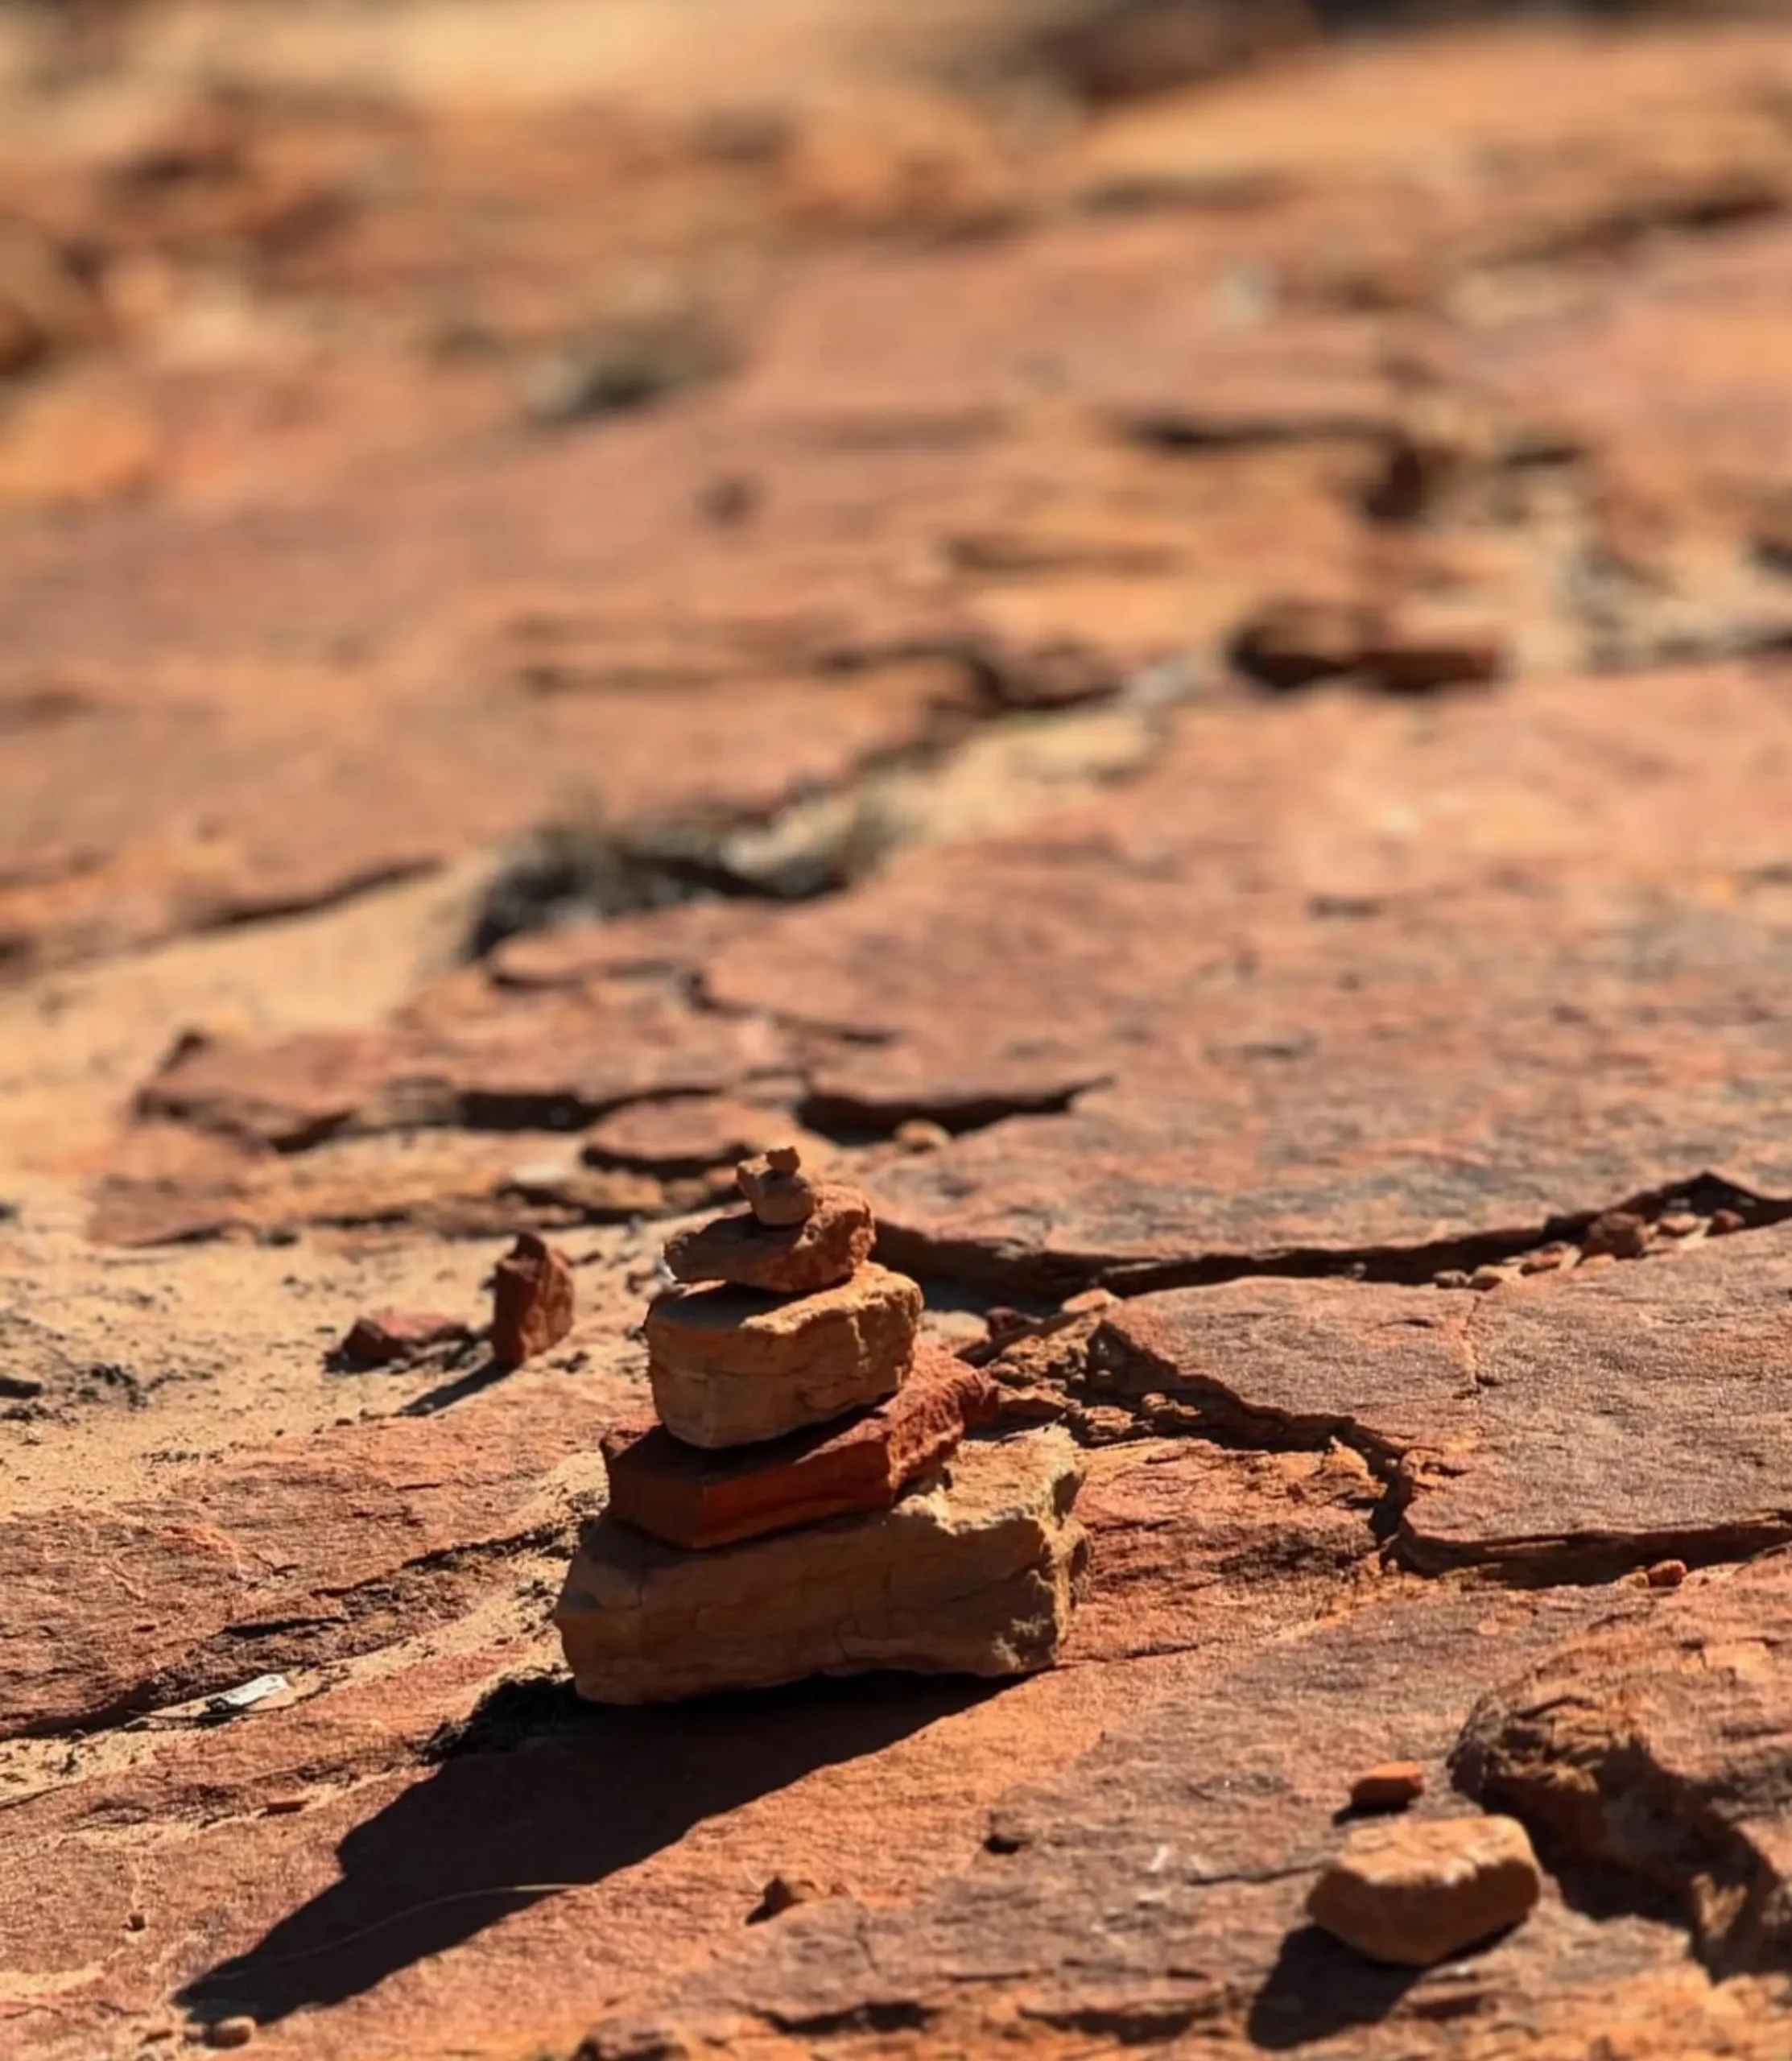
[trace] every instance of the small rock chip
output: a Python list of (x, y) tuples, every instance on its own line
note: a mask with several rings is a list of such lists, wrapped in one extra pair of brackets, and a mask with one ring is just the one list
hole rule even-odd
[(574, 1320), (574, 1289), (569, 1261), (534, 1233), (521, 1233), (511, 1253), (499, 1262), (495, 1271), (491, 1342), (492, 1357), (502, 1366), (514, 1369), (554, 1346), (569, 1333)]
[(1528, 1276), (1559, 1270), (1563, 1267), (1567, 1256), (1563, 1248), (1552, 1245), (1525, 1255), (1518, 1263), (1521, 1274)]
[(465, 1337), (470, 1327), (460, 1320), (436, 1313), (383, 1310), (359, 1315), (341, 1341), (340, 1350), (343, 1358), (359, 1365), (372, 1367), (403, 1361)]
[(775, 1874), (766, 1883), (759, 1904), (749, 1915), (749, 1923), (765, 1922), (800, 1905), (821, 1900), (825, 1893), (811, 1877)]
[(1671, 1558), (1654, 1564), (1647, 1569), (1645, 1579), (1649, 1588), (1662, 1589), (1676, 1588), (1685, 1581), (1689, 1569), (1683, 1560)]
[(1530, 1914), (1540, 1894), (1540, 1873), (1523, 1825), (1510, 1817), (1492, 1816), (1422, 1820), (1404, 1819), (1356, 1828), (1315, 1884), (1307, 1904), (1311, 1921), (1367, 1958), (1400, 1966), (1428, 1967), (1517, 1924)]
[(943, 1125), (929, 1119), (916, 1118), (908, 1120), (899, 1125), (894, 1134), (894, 1142), (906, 1151), (917, 1154), (942, 1150), (952, 1142), (952, 1134)]
[(1434, 1277), (1434, 1286), (1439, 1289), (1449, 1291), (1465, 1289), (1470, 1286), (1471, 1276), (1465, 1271), (1455, 1269), (1448, 1269), (1439, 1271)]
[(998, 1342), (1025, 1336), (1036, 1328), (1034, 1320), (1023, 1311), (1005, 1306), (996, 1305), (985, 1311), (985, 1323), (989, 1339)]
[(1424, 1766), (1414, 1762), (1384, 1763), (1366, 1771), (1352, 1783), (1348, 1799), (1353, 1811), (1381, 1811), (1402, 1809), (1423, 1795), (1427, 1783)]
[(253, 2018), (241, 2014), (218, 2020), (208, 2027), (206, 2035), (208, 2043), (214, 2048), (230, 2049), (245, 2047), (254, 2040), (259, 2028)]
[(1509, 1277), (1502, 1268), (1489, 1265), (1477, 1268), (1470, 1278), (1468, 1284), (1472, 1290), (1480, 1292), (1487, 1292), (1503, 1286)]
[(1105, 1287), (1097, 1287), (1084, 1291), (1068, 1298), (1060, 1305), (1062, 1315), (1073, 1317), (1102, 1311), (1117, 1306), (1121, 1299), (1115, 1292)]
[(1709, 1234), (1715, 1237), (1729, 1235), (1740, 1231), (1745, 1228), (1745, 1220), (1737, 1211), (1728, 1208), (1720, 1208), (1713, 1212), (1709, 1223)]
[(1583, 1249), (1590, 1255), (1609, 1254), (1615, 1258), (1629, 1259), (1640, 1257), (1647, 1248), (1650, 1227), (1644, 1218), (1631, 1211), (1615, 1210), (1604, 1212), (1589, 1225), (1583, 1240)]
[(1658, 1221), (1657, 1229), (1662, 1235), (1678, 1239), (1693, 1236), (1701, 1227), (1701, 1219), (1695, 1214), (1690, 1212), (1674, 1212), (1663, 1216)]
[(720, 1282), (774, 1294), (804, 1295), (834, 1287), (849, 1278), (868, 1259), (876, 1234), (870, 1205), (861, 1192), (844, 1184), (827, 1182), (815, 1187), (812, 1212), (802, 1223), (769, 1226), (749, 1212), (735, 1212), (670, 1238), (665, 1248), (665, 1266), (675, 1279), (688, 1283)]
[(796, 1148), (787, 1146), (770, 1150), (764, 1154), (743, 1161), (737, 1169), (737, 1181), (756, 1219), (763, 1225), (778, 1229), (801, 1225), (809, 1218), (816, 1207), (817, 1187), (799, 1169), (799, 1155)]

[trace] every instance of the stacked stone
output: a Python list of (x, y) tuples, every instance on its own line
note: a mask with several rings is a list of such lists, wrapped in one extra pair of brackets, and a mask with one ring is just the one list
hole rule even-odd
[(646, 1326), (656, 1423), (619, 1431), (604, 1441), (611, 1493), (604, 1517), (585, 1530), (555, 1615), (579, 1692), (600, 1703), (634, 1703), (878, 1668), (997, 1675), (1034, 1671), (1055, 1661), (1088, 1555), (1085, 1536), (1070, 1514), (1081, 1479), (1074, 1447), (1059, 1431), (966, 1440), (967, 1430), (993, 1420), (997, 1390), (989, 1377), (919, 1332), (923, 1299), (918, 1283), (869, 1259), (876, 1232), (869, 1203), (853, 1187), (810, 1180), (792, 1148), (744, 1163), (737, 1177), (749, 1207), (673, 1238), (665, 1256), (676, 1286), (651, 1304)]

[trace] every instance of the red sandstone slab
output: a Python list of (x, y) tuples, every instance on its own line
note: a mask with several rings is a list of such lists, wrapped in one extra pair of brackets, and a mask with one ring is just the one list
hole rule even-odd
[(603, 1443), (610, 1477), (610, 1514), (675, 1547), (700, 1550), (803, 1526), (836, 1516), (890, 1507), (903, 1487), (951, 1456), (967, 1426), (993, 1419), (997, 1394), (992, 1380), (925, 1337), (917, 1343), (909, 1376), (891, 1398), (844, 1426), (826, 1426), (764, 1445), (710, 1452), (682, 1444), (662, 1427), (610, 1434)]

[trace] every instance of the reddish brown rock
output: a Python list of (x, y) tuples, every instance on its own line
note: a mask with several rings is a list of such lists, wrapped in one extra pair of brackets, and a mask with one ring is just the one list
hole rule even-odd
[(569, 1260), (535, 1233), (520, 1233), (510, 1254), (499, 1262), (494, 1271), (491, 1345), (493, 1359), (502, 1365), (514, 1368), (551, 1348), (570, 1332), (574, 1318), (574, 1287)]
[(1614, 1210), (1602, 1213), (1588, 1227), (1582, 1241), (1584, 1251), (1591, 1256), (1607, 1255), (1627, 1259), (1640, 1258), (1647, 1249), (1650, 1229), (1645, 1219), (1633, 1212)]
[(1426, 1789), (1426, 1772), (1422, 1764), (1412, 1762), (1381, 1763), (1356, 1778), (1349, 1791), (1349, 1806), (1353, 1811), (1383, 1811), (1402, 1809), (1421, 1798)]
[(1356, 1829), (1312, 1888), (1307, 1908), (1314, 1922), (1370, 1959), (1401, 1965), (1426, 1968), (1509, 1929), (1528, 1916), (1540, 1895), (1541, 1876), (1528, 1836), (1516, 1819), (1493, 1817), (1420, 1821), (1407, 1819)]
[(612, 1435), (603, 1442), (610, 1481), (609, 1514), (670, 1544), (687, 1549), (707, 1549), (844, 1514), (890, 1507), (906, 1484), (941, 1464), (956, 1449), (966, 1427), (993, 1420), (997, 1393), (990, 1378), (924, 1338), (918, 1340), (910, 1373), (894, 1397), (851, 1422), (743, 1448), (708, 1453), (681, 1443), (661, 1427)]
[(750, 1210), (721, 1216), (696, 1229), (675, 1235), (665, 1245), (666, 1264), (675, 1279), (689, 1283), (720, 1282), (774, 1294), (804, 1295), (841, 1283), (869, 1258), (876, 1233), (869, 1203), (857, 1189), (830, 1182), (818, 1186), (811, 1212), (799, 1223), (774, 1226), (762, 1223)]
[(630, 1167), (668, 1177), (690, 1175), (731, 1164), (788, 1132), (791, 1121), (781, 1112), (717, 1097), (685, 1096), (642, 1101), (613, 1113), (585, 1134), (583, 1155), (594, 1164)]
[(440, 1314), (382, 1309), (357, 1316), (342, 1340), (340, 1350), (345, 1359), (361, 1365), (375, 1366), (403, 1360), (467, 1337), (470, 1327), (462, 1320)]
[(1638, 1598), (1639, 1609), (1575, 1635), (1476, 1704), (1451, 1760), (1456, 1782), (1490, 1803), (1519, 1812), (1571, 1863), (1627, 1876), (1646, 1891), (1673, 1898), (1691, 1924), (1699, 1955), (1717, 1975), (1783, 1966), (1792, 1930), (1792, 1561), (1783, 1552), (1666, 1596)]
[(677, 1289), (661, 1296), (650, 1307), (645, 1327), (655, 1409), (668, 1431), (687, 1444), (710, 1449), (772, 1439), (875, 1402), (894, 1392), (907, 1375), (923, 1299), (918, 1286), (905, 1276), (868, 1263), (843, 1283), (805, 1297), (778, 1299), (733, 1287)]
[(762, 1225), (775, 1228), (790, 1228), (803, 1224), (813, 1214), (818, 1199), (815, 1184), (800, 1171), (800, 1157), (796, 1147), (784, 1146), (742, 1162), (737, 1170), (737, 1184), (749, 1204), (754, 1217)]
[(635, 1704), (881, 1668), (1003, 1678), (1053, 1666), (1087, 1570), (1087, 1539), (1070, 1513), (1083, 1477), (1080, 1460), (1065, 1434), (1052, 1430), (998, 1442), (966, 1444), (945, 1479), (920, 1487), (889, 1509), (698, 1553), (683, 1553), (607, 1519), (588, 1529), (568, 1575), (555, 1617), (580, 1695), (601, 1703)]

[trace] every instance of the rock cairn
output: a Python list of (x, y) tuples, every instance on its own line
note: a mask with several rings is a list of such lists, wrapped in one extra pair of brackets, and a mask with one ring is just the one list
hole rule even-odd
[(1070, 1513), (1082, 1480), (1076, 1449), (1062, 1431), (965, 1437), (993, 1420), (997, 1392), (988, 1377), (919, 1333), (923, 1297), (918, 1283), (869, 1259), (876, 1231), (869, 1201), (853, 1187), (811, 1179), (788, 1147), (744, 1163), (737, 1178), (749, 1206), (671, 1239), (665, 1261), (676, 1285), (652, 1303), (645, 1327), (656, 1422), (614, 1432), (603, 1442), (611, 1490), (605, 1515), (585, 1530), (555, 1613), (579, 1693), (597, 1702), (630, 1704), (880, 1668), (996, 1676), (1034, 1671), (1054, 1663), (1087, 1563), (1087, 1538)]

